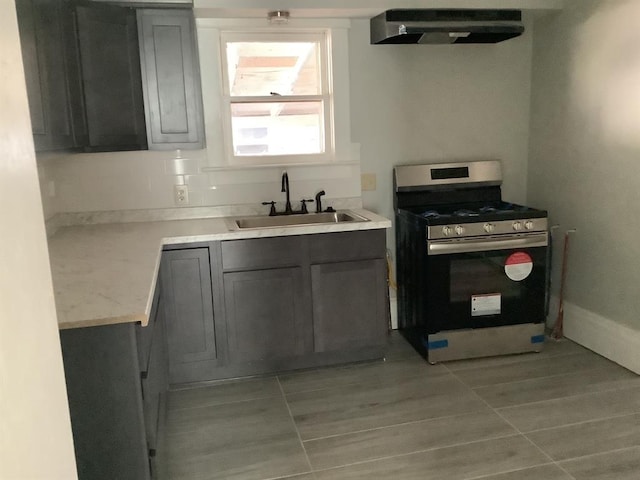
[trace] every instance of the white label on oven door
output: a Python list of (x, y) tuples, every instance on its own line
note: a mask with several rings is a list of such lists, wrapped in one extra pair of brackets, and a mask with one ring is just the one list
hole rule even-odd
[(495, 315), (501, 313), (501, 294), (496, 293), (494, 294), (472, 295), (471, 300), (471, 317), (478, 316)]
[(514, 281), (521, 281), (527, 278), (531, 273), (533, 269), (533, 261), (531, 257), (528, 253), (519, 251), (511, 254), (505, 261), (505, 272), (508, 278)]

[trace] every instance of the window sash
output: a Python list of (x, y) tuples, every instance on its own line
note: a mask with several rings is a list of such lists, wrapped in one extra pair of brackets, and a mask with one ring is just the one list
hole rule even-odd
[[(324, 30), (316, 32), (284, 32), (280, 33), (254, 32), (221, 32), (222, 85), (223, 89), (222, 96), (224, 111), (222, 120), (226, 147), (227, 157), (233, 164), (253, 164), (298, 163), (326, 162), (331, 160), (335, 154), (333, 127), (334, 121), (330, 78), (330, 63), (327, 32)], [(316, 43), (318, 50), (318, 67), (320, 71), (320, 95), (294, 95), (232, 96), (230, 92), (229, 77), (229, 69), (227, 53), (227, 44), (236, 42), (258, 42), (283, 43), (312, 42)], [(236, 155), (235, 150), (236, 140), (233, 135), (232, 118), (232, 104), (243, 103), (288, 103), (321, 102), (322, 116), (320, 130), (322, 151), (318, 153), (305, 153), (277, 154), (273, 155), (267, 154), (252, 155), (244, 154)]]

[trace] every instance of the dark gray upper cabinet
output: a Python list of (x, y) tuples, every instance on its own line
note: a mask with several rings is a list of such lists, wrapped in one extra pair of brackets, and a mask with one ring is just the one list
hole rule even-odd
[(77, 46), (75, 42), (75, 29), (70, 2), (62, 0), (17, 0), (16, 4), (20, 33), (23, 60), (34, 142), (35, 151), (70, 149), (82, 144), (86, 139), (86, 126), (83, 112), (82, 93), (77, 62)]
[(196, 149), (204, 147), (204, 125), (199, 68), (193, 16), (191, 9), (139, 10), (139, 20), (133, 7), (142, 7), (160, 2), (83, 2), (78, 5), (72, 0), (16, 0), (27, 89), (36, 151), (62, 150), (109, 151), (151, 149)]
[(146, 123), (149, 149), (189, 149), (204, 148), (204, 128), (200, 80), (193, 14), (191, 10), (138, 10), (138, 26), (140, 38), (140, 54), (142, 69)]
[(88, 150), (126, 150), (147, 149), (139, 55), (136, 16), (134, 10), (110, 6), (78, 6), (76, 11), (78, 35), (89, 139)]

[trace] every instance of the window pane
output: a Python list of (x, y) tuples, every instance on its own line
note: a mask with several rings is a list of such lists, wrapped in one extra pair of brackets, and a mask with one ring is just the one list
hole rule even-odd
[(227, 47), (227, 60), (229, 80), (229, 88), (231, 96), (307, 95), (314, 95), (321, 94), (320, 72), (318, 59), (319, 45), (314, 42), (228, 42)]
[(323, 109), (321, 101), (307, 102), (237, 103), (231, 104), (233, 142), (234, 154), (238, 156), (257, 155), (273, 155), (316, 154), (324, 152), (323, 131)]

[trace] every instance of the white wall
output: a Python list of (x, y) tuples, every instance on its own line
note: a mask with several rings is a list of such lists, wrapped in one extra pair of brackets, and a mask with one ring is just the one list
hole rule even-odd
[(14, 1), (0, 2), (0, 140), (0, 219), (2, 226), (0, 237), (0, 478), (8, 480), (26, 479), (69, 480), (77, 478), (58, 331), (38, 183), (15, 12)]
[[(571, 240), (566, 296), (569, 302), (580, 310), (621, 325), (629, 326), (640, 334), (640, 297), (637, 292), (640, 281), (640, 241), (640, 101), (640, 3), (636, 0), (569, 0), (563, 13), (535, 23), (531, 133), (528, 181), (529, 201), (548, 208), (552, 221), (561, 225), (561, 232), (569, 228), (578, 228)], [(580, 325), (579, 317), (573, 323)], [(559, 265), (556, 261), (556, 278)]]
[(636, 260), (640, 255), (640, 225), (636, 220), (640, 215), (640, 59), (637, 52), (640, 38), (640, 5), (636, 0), (603, 1), (569, 1), (567, 9), (552, 22), (536, 24), (532, 111), (532, 132), (529, 171), (529, 195), (532, 201), (544, 203), (549, 209), (553, 220), (566, 228), (577, 227), (578, 231), (573, 238), (567, 295), (569, 299), (582, 307), (619, 321), (640, 327), (640, 301), (637, 294), (640, 275)]

